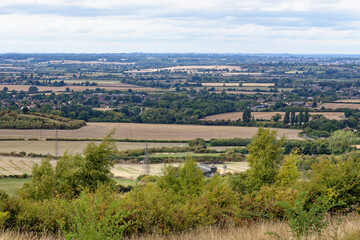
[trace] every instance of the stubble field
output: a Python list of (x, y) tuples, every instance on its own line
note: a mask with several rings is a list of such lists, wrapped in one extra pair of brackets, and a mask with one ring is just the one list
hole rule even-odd
[[(101, 138), (105, 136), (107, 132), (116, 129), (115, 133), (113, 137), (117, 139), (121, 139), (168, 140), (191, 140), (197, 138), (201, 138), (208, 140), (215, 138), (229, 139), (232, 138), (252, 138), (257, 131), (257, 127), (218, 126), (189, 125), (167, 124), (146, 124), (124, 123), (88, 123), (87, 126), (74, 130), (57, 130), (58, 134), (58, 138), (76, 139), (93, 138)], [(27, 139), (32, 138), (37, 138), (41, 139), (50, 138), (55, 138), (56, 130), (26, 130), (0, 129), (0, 134), (1, 138), (23, 138)], [(301, 130), (287, 129), (276, 129), (279, 137), (285, 136), (288, 139), (302, 139), (297, 135)]]

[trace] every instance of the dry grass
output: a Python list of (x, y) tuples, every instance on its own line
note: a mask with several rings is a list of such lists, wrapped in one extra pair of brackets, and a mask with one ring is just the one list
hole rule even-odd
[[(286, 222), (280, 221), (268, 221), (266, 222), (260, 222), (240, 227), (232, 227), (225, 229), (214, 227), (210, 227), (186, 233), (175, 234), (167, 236), (154, 235), (142, 236), (135, 236), (127, 239), (130, 240), (194, 240), (192, 239), (201, 240), (217, 240), (221, 239), (232, 240), (268, 240), (281, 239), (285, 240), (296, 239), (291, 236), (289, 227)], [(322, 236), (311, 236), (306, 240), (326, 240), (331, 239), (342, 240), (349, 239), (353, 240), (360, 239), (360, 219), (359, 215), (349, 215), (341, 218), (342, 220), (340, 224), (338, 224), (338, 220), (334, 218), (329, 220), (330, 224)], [(268, 234), (269, 232), (273, 232), (279, 234), (281, 238), (276, 238)]]
[[(255, 127), (220, 126), (189, 125), (167, 124), (146, 124), (124, 123), (88, 123), (87, 126), (74, 130), (58, 130), (58, 138), (102, 138), (112, 129), (116, 128), (116, 131), (113, 137), (119, 139), (146, 139), (150, 140), (154, 139), (159, 140), (191, 140), (197, 138), (202, 138), (206, 140), (209, 140), (213, 138), (219, 138), (226, 139), (238, 137), (239, 138), (252, 138), (259, 128)], [(33, 129), (29, 130), (9, 129), (0, 129), (0, 134), (1, 138), (45, 138), (55, 138), (55, 130), (37, 130)], [(279, 137), (285, 136), (288, 139), (302, 139), (297, 135), (301, 130), (289, 129), (276, 129)]]
[(61, 240), (65, 239), (62, 236), (58, 235), (53, 235), (45, 233), (37, 233), (21, 232), (9, 231), (5, 230), (0, 233), (0, 240)]
[[(158, 235), (133, 236), (125, 239), (128, 240), (207, 240), (271, 240), (278, 239), (289, 240), (296, 239), (291, 236), (287, 223), (283, 221), (268, 221), (266, 222), (259, 222), (239, 227), (220, 228), (216, 227), (209, 227), (185, 233), (181, 233), (164, 236)], [(329, 218), (330, 224), (321, 236), (314, 235), (306, 239), (308, 240), (326, 240), (330, 239), (339, 240), (356, 240), (360, 239), (360, 219), (359, 215), (351, 214), (340, 218), (342, 222), (338, 223), (338, 218)], [(6, 240), (10, 239), (19, 240), (60, 240), (65, 239), (59, 235), (25, 233), (10, 231), (4, 231), (0, 233), (0, 240)], [(269, 232), (273, 232), (279, 234), (281, 238), (276, 238), (270, 235)]]
[[(234, 121), (242, 118), (242, 112), (233, 112), (229, 113), (219, 114), (208, 116), (200, 120), (209, 120), (213, 121), (218, 120), (230, 120)], [(331, 120), (344, 120), (344, 113), (342, 112), (311, 112), (310, 115), (313, 115), (320, 114)], [(285, 114), (285, 112), (251, 112), (252, 116), (256, 119), (270, 120), (275, 114), (279, 113), (283, 118)]]
[(356, 109), (360, 109), (360, 104), (343, 103), (324, 103), (319, 105), (315, 108), (317, 109), (321, 109), (323, 107), (326, 109), (334, 109), (343, 108)]

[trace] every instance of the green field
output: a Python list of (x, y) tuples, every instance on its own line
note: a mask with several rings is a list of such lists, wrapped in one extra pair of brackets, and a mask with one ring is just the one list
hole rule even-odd
[[(18, 189), (20, 189), (24, 184), (25, 183), (30, 181), (30, 179), (0, 179), (0, 190), (3, 190), (10, 195), (14, 195)], [(136, 184), (136, 182), (135, 180), (119, 178), (112, 178), (119, 184), (127, 186), (131, 185), (132, 186)]]
[(14, 195), (15, 194), (17, 189), (20, 189), (23, 185), (25, 183), (30, 181), (30, 179), (0, 179), (0, 190), (4, 190), (6, 192), (10, 195)]

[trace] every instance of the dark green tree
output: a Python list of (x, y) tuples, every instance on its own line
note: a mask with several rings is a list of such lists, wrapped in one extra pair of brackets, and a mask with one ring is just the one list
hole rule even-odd
[(286, 124), (290, 123), (290, 112), (288, 109), (285, 113), (284, 120), (283, 119), (284, 124)]
[(251, 120), (251, 109), (248, 107), (244, 110), (243, 115), (243, 122), (250, 122)]

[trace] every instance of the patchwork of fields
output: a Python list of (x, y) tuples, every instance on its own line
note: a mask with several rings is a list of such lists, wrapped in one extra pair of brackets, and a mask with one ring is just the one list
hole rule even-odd
[[(141, 139), (150, 140), (154, 139), (159, 140), (191, 140), (197, 138), (201, 138), (208, 140), (215, 138), (229, 139), (230, 138), (251, 138), (257, 131), (257, 127), (218, 126), (189, 125), (167, 124), (146, 124), (124, 123), (88, 123), (87, 126), (74, 130), (58, 130), (58, 138), (78, 139), (91, 138), (103, 138), (109, 130), (116, 129), (116, 131), (113, 137), (117, 139)], [(33, 129), (29, 130), (18, 130), (0, 129), (0, 134), (1, 138), (23, 138), (27, 139), (32, 138), (37, 138), (41, 139), (50, 138), (55, 138), (56, 130), (37, 130)], [(285, 136), (288, 139), (302, 139), (297, 135), (301, 130), (289, 129), (276, 129), (279, 137)]]

